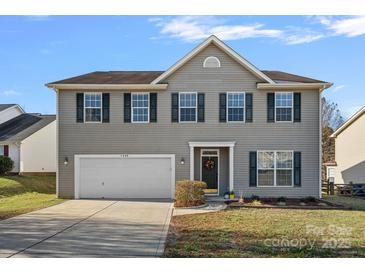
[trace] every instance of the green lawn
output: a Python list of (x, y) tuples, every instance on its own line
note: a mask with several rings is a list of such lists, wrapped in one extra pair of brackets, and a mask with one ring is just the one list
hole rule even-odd
[(21, 214), (53, 205), (63, 202), (63, 200), (56, 198), (55, 191), (55, 176), (6, 176), (4, 177), (0, 177), (0, 220), (15, 216)]
[(165, 257), (365, 257), (365, 211), (355, 210), (305, 210), (283, 209), (257, 209), (241, 208), (239, 209), (230, 209), (213, 213), (179, 216), (173, 217), (165, 253)]
[(351, 208), (357, 210), (364, 210), (365, 212), (365, 199), (348, 197), (344, 196), (339, 196), (333, 195), (335, 196), (323, 196), (323, 199), (333, 203), (343, 205)]

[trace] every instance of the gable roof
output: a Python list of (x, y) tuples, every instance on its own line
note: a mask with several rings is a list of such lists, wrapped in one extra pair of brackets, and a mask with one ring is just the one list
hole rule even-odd
[(325, 81), (318, 80), (311, 78), (306, 77), (293, 74), (285, 72), (279, 71), (271, 71), (263, 70), (262, 72), (272, 79), (276, 82), (289, 82), (308, 83), (325, 83)]
[(357, 120), (363, 115), (365, 114), (365, 106), (364, 106), (352, 116), (341, 126), (329, 137), (336, 137), (352, 124)]
[(159, 76), (164, 72), (162, 71), (97, 71), (78, 76), (69, 78), (63, 80), (57, 81), (48, 84), (46, 85), (63, 84), (148, 84)]
[(28, 137), (39, 130), (55, 120), (57, 116), (53, 115), (44, 115), (24, 113), (10, 120), (0, 124), (0, 141), (21, 141)]
[[(108, 84), (149, 84), (151, 80), (156, 78), (164, 73), (164, 71), (96, 71), (90, 73), (50, 83), (48, 85), (59, 84)], [(284, 72), (280, 71), (271, 71), (266, 70), (261, 71), (276, 82), (315, 83), (326, 83), (322, 81), (306, 77)]]
[(207, 39), (187, 54), (162, 74), (151, 82), (151, 84), (158, 84), (184, 65), (187, 62), (211, 44), (215, 45), (231, 57), (248, 70), (259, 78), (269, 83), (274, 83), (274, 81), (248, 61), (241, 56), (228, 46), (215, 36), (213, 35)]

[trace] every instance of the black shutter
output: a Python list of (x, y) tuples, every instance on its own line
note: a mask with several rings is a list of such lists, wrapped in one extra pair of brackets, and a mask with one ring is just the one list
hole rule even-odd
[(204, 122), (205, 120), (205, 94), (203, 93), (198, 93), (198, 122)]
[(76, 96), (76, 112), (77, 116), (76, 121), (78, 123), (83, 123), (84, 121), (84, 93), (77, 93)]
[(245, 104), (246, 102), (245, 108), (246, 114), (245, 121), (248, 122), (252, 122), (253, 120), (253, 97), (252, 93), (246, 93), (245, 98)]
[(275, 94), (273, 93), (267, 93), (267, 122), (274, 122), (275, 120)]
[(256, 151), (253, 151), (249, 152), (249, 186), (252, 187), (256, 187), (257, 185), (257, 153)]
[(296, 152), (298, 151), (294, 152), (294, 186), (296, 187), (300, 187), (301, 185), (301, 152)]
[(109, 123), (110, 117), (110, 94), (108, 93), (103, 93), (102, 96), (102, 122), (105, 123)]
[(179, 118), (179, 94), (177, 93), (172, 93), (171, 96), (171, 121), (174, 122), (178, 122)]
[(220, 93), (219, 96), (219, 121), (222, 122), (226, 122), (226, 105), (227, 97), (226, 93)]
[(294, 93), (294, 122), (301, 122), (301, 93)]
[(150, 122), (153, 123), (157, 122), (157, 93), (150, 93)]
[(126, 123), (130, 123), (131, 121), (131, 94), (129, 93), (124, 93), (124, 122)]

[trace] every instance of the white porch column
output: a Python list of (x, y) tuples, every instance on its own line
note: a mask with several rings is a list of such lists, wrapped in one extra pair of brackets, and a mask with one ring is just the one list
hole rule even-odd
[(230, 146), (229, 153), (229, 190), (232, 191), (234, 186), (233, 184), (234, 168), (234, 146)]
[(190, 180), (194, 180), (194, 146), (190, 145)]

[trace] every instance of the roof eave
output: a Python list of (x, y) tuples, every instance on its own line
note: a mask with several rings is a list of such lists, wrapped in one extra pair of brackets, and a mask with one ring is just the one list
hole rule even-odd
[(168, 84), (55, 84), (49, 83), (51, 84), (46, 84), (47, 87), (51, 89), (64, 90), (76, 90), (74, 89), (81, 90), (99, 89), (110, 90), (166, 90), (168, 86)]
[(341, 126), (331, 135), (330, 136), (331, 138), (335, 138), (347, 128), (359, 118), (364, 114), (365, 114), (365, 106), (364, 106), (351, 117)]
[(308, 90), (319, 89), (319, 91), (322, 91), (332, 86), (333, 84), (334, 83), (330, 83), (324, 82), (326, 83), (273, 83), (275, 84), (267, 83), (257, 83), (257, 89), (262, 90), (279, 90), (277, 89), (284, 90)]

